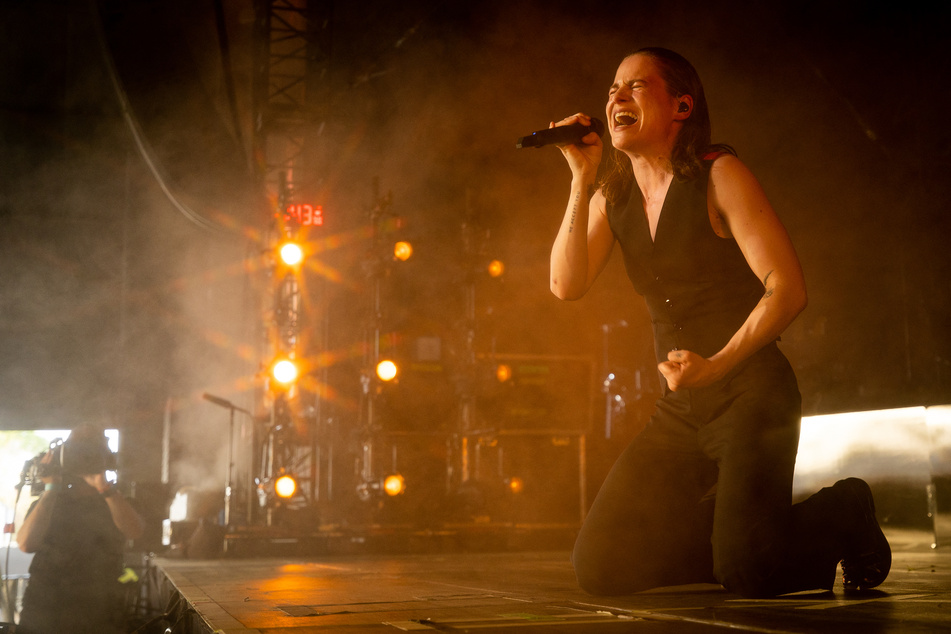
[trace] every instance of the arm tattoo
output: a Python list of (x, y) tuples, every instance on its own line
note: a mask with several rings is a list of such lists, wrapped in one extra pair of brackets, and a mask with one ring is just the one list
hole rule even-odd
[[(568, 232), (573, 232), (576, 218), (580, 203), (581, 203), (581, 193), (579, 192), (575, 198), (570, 217)], [(587, 187), (587, 201), (590, 201), (596, 191), (596, 186), (592, 184)]]
[(770, 271), (764, 278), (763, 283), (766, 288), (765, 295), (764, 293), (764, 298), (768, 298), (774, 293), (774, 288), (768, 286), (768, 281), (773, 272), (774, 271)]
[(570, 217), (568, 231), (569, 233), (573, 232), (575, 222), (580, 202), (580, 191), (575, 198)]

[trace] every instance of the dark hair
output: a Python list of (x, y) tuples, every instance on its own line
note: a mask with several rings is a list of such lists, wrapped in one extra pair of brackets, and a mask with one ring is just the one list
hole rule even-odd
[(107, 439), (101, 430), (87, 423), (83, 423), (74, 428), (65, 442), (61, 447), (63, 454), (60, 459), (62, 463), (63, 471), (80, 476), (116, 469), (116, 458), (109, 448)]
[[(702, 170), (702, 157), (713, 151), (727, 152), (735, 155), (735, 151), (728, 144), (711, 144), (711, 123), (703, 86), (698, 74), (690, 62), (676, 52), (660, 47), (645, 47), (635, 51), (625, 58), (637, 55), (646, 55), (654, 61), (670, 95), (677, 98), (689, 94), (693, 99), (693, 108), (677, 135), (670, 158), (674, 176), (681, 180), (690, 180), (697, 177)], [(630, 163), (619, 151), (612, 149), (608, 154), (607, 161), (600, 185), (610, 205), (622, 202), (629, 196), (633, 181), (633, 175)]]

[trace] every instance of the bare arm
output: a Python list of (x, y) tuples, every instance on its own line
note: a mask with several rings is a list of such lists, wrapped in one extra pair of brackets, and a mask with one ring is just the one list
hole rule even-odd
[(740, 363), (779, 336), (807, 305), (806, 287), (800, 263), (787, 233), (755, 177), (735, 156), (722, 156), (715, 162), (711, 171), (710, 203), (726, 224), (726, 228), (736, 241), (751, 269), (765, 286), (763, 295), (743, 324), (724, 347), (708, 359), (687, 351), (672, 351), (659, 367), (673, 390), (683, 387), (701, 387), (720, 379)]
[[(50, 527), (56, 500), (62, 494), (58, 487), (64, 486), (59, 481), (52, 483), (55, 489), (45, 491), (25, 519), (17, 532), (18, 547), (24, 552), (31, 553), (36, 552), (42, 545)], [(116, 491), (112, 492), (112, 485), (105, 479), (104, 474), (84, 476), (84, 480), (100, 494), (110, 492), (111, 494), (104, 497), (109, 508), (113, 523), (127, 539), (136, 539), (144, 532), (144, 522), (127, 500)]]
[(43, 493), (30, 513), (26, 516), (17, 532), (17, 542), (21, 551), (28, 553), (34, 553), (40, 548), (50, 526), (56, 499), (61, 494), (57, 491), (50, 490)]
[(110, 511), (114, 524), (127, 539), (135, 539), (141, 536), (144, 530), (144, 523), (141, 517), (130, 504), (105, 478), (105, 474), (84, 476), (86, 482), (104, 496)]
[[(572, 300), (582, 297), (588, 290), (607, 262), (613, 246), (614, 238), (610, 230), (605, 213), (605, 200), (600, 191), (596, 191), (595, 179), (603, 145), (597, 134), (593, 133), (585, 137), (584, 144), (559, 146), (573, 172), (568, 204), (551, 252), (550, 273), (550, 289), (559, 299)], [(563, 120), (557, 125), (566, 125), (579, 121), (590, 125), (590, 118), (578, 113)]]
[[(61, 494), (62, 480), (58, 474), (40, 478), (47, 488), (42, 494), (25, 518), (17, 533), (17, 542), (21, 551), (28, 553), (36, 552), (41, 546), (49, 529), (56, 501)], [(53, 460), (53, 452), (46, 452), (40, 460), (40, 465), (49, 465)]]

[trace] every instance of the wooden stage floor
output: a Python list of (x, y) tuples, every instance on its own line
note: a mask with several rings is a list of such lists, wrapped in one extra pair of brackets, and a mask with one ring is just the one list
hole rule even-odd
[(840, 582), (833, 593), (791, 595), (771, 600), (746, 600), (712, 585), (671, 588), (619, 598), (595, 598), (578, 590), (566, 551), (525, 552), (332, 555), (327, 557), (196, 560), (156, 560), (156, 570), (167, 593), (188, 604), (192, 625), (180, 631), (231, 634), (263, 634), (445, 632), (515, 632), (526, 634), (541, 632), (659, 632), (664, 633), (725, 631), (773, 633), (837, 632), (900, 633), (951, 631), (951, 549), (931, 549), (931, 535), (922, 531), (888, 531), (894, 555), (891, 575), (878, 590), (855, 596), (843, 594)]

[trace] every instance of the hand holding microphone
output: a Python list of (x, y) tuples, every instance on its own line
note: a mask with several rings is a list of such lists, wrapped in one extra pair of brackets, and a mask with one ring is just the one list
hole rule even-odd
[(532, 147), (538, 148), (549, 145), (581, 144), (584, 137), (594, 131), (599, 137), (603, 135), (605, 128), (602, 121), (592, 117), (589, 125), (584, 125), (580, 120), (570, 124), (552, 127), (532, 133), (531, 135), (520, 137), (515, 145), (517, 149)]
[(596, 118), (587, 116), (582, 112), (567, 117), (545, 130), (541, 130), (518, 140), (516, 148), (539, 147), (555, 143), (566, 159), (574, 177), (590, 183), (595, 181), (603, 150), (603, 144), (600, 138), (605, 129), (603, 122)]

